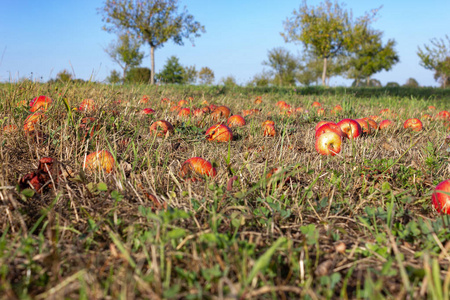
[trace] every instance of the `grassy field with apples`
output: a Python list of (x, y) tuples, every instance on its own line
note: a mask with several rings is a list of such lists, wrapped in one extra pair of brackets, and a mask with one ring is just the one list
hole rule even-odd
[[(0, 299), (390, 299), (450, 299), (450, 218), (433, 207), (432, 196), (438, 183), (450, 178), (449, 117), (443, 111), (450, 110), (450, 91), (440, 89), (342, 89), (298, 88), (270, 89), (181, 86), (114, 86), (95, 84), (39, 84), (24, 82), (0, 86)], [(393, 124), (380, 130), (374, 128), (354, 139), (341, 138), (340, 150), (324, 156), (316, 150), (316, 124), (324, 120), (336, 123), (343, 119), (360, 119), (368, 116), (378, 124), (386, 118)], [(226, 112), (218, 112), (221, 105), (227, 107), (232, 115), (242, 115), (246, 125), (231, 128), (232, 140), (219, 142), (213, 137), (219, 130), (215, 127), (206, 134), (207, 129), (216, 124), (227, 124)], [(404, 127), (404, 122), (411, 118), (419, 118), (424, 126), (420, 132)], [(149, 129), (158, 120), (168, 121), (174, 128), (163, 135), (163, 128)], [(101, 150), (109, 155), (90, 162), (91, 154)], [(32, 100), (42, 95), (45, 102), (30, 107)], [(195, 157), (205, 159), (199, 164), (186, 160)], [(273, 121), (273, 126), (262, 127), (267, 120)]]

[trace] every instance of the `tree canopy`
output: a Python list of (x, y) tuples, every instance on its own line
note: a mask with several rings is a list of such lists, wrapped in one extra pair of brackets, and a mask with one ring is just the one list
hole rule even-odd
[(99, 10), (103, 15), (103, 20), (106, 24), (103, 29), (110, 32), (124, 31), (145, 42), (150, 46), (151, 68), (151, 83), (154, 83), (155, 66), (154, 53), (155, 49), (162, 47), (166, 42), (170, 40), (179, 45), (183, 45), (186, 38), (192, 41), (194, 37), (199, 37), (201, 32), (205, 32), (204, 26), (194, 20), (194, 18), (185, 8), (181, 11), (178, 10), (178, 0), (172, 0), (106, 0), (103, 7)]
[(359, 24), (354, 27), (353, 34), (352, 44), (349, 49), (348, 68), (347, 77), (355, 80), (357, 85), (359, 85), (359, 81), (363, 79), (367, 80), (366, 84), (370, 86), (370, 77), (374, 74), (384, 70), (388, 71), (400, 60), (394, 48), (396, 42), (390, 38), (384, 46), (381, 39), (382, 32), (368, 28), (363, 24)]
[(214, 73), (210, 68), (206, 67), (202, 67), (199, 73), (198, 72), (199, 79), (201, 84), (208, 85), (212, 84), (213, 83), (215, 78)]
[(164, 66), (162, 71), (158, 74), (158, 78), (160, 82), (166, 83), (177, 84), (183, 84), (185, 81), (185, 70), (181, 64), (180, 64), (178, 59), (176, 56), (172, 56), (167, 59), (165, 66), (164, 64)]
[(263, 62), (263, 64), (271, 68), (270, 73), (274, 76), (272, 82), (273, 84), (282, 86), (286, 86), (295, 85), (296, 79), (296, 71), (298, 68), (298, 60), (287, 50), (283, 48), (279, 47), (268, 51), (268, 60)]
[(284, 33), (281, 33), (286, 42), (302, 43), (307, 50), (311, 50), (315, 55), (323, 60), (322, 84), (326, 85), (327, 60), (343, 53), (349, 43), (350, 19), (349, 13), (337, 3), (332, 3), (328, 0), (315, 7), (308, 6), (305, 0), (298, 10), (294, 10), (292, 17), (287, 19), (284, 23)]
[(423, 50), (419, 47), (417, 53), (420, 59), (420, 65), (426, 69), (435, 71), (435, 79), (441, 82), (441, 85), (445, 88), (450, 80), (450, 39), (448, 35), (446, 35), (445, 39), (438, 39), (434, 38), (430, 40), (431, 45), (425, 45)]
[(137, 67), (141, 64), (145, 53), (140, 52), (141, 43), (130, 35), (122, 33), (118, 36), (118, 40), (110, 43), (108, 47), (103, 50), (111, 57), (111, 59), (114, 61), (122, 68), (123, 72), (122, 77), (125, 78), (126, 72), (131, 68)]
[[(305, 50), (311, 52), (312, 56), (319, 58), (323, 61), (322, 68), (322, 85), (326, 86), (328, 63), (332, 60), (347, 55), (353, 44), (353, 28), (359, 24), (368, 24), (372, 22), (377, 13), (377, 8), (353, 21), (352, 13), (346, 10), (343, 4), (326, 0), (316, 6), (308, 6), (305, 0), (304, 0), (298, 10), (294, 10), (292, 16), (284, 22), (284, 30), (281, 34), (284, 38), (286, 42), (292, 42), (302, 44), (305, 48)], [(343, 69), (336, 68), (335, 73), (342, 73)]]

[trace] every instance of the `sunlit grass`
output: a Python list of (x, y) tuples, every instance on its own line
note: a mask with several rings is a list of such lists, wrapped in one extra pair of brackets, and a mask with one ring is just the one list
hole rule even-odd
[[(417, 97), (382, 94), (377, 90), (365, 96), (370, 90), (311, 89), (313, 94), (291, 88), (266, 90), (251, 88), (148, 86), (111, 86), (95, 84), (59, 85), (23, 83), (0, 86), (0, 125), (15, 124), (20, 128), (15, 134), (1, 133), (0, 149), (0, 294), (7, 298), (168, 298), (272, 298), (276, 299), (369, 298), (423, 298), (446, 299), (450, 285), (449, 266), (449, 219), (436, 213), (431, 206), (431, 194), (436, 184), (450, 177), (448, 145), (445, 141), (449, 125), (439, 121), (424, 121), (424, 130), (417, 133), (403, 129), (403, 121), (410, 117), (419, 117), (425, 112), (433, 114), (449, 108), (445, 92), (437, 89), (434, 96), (422, 98), (424, 90), (417, 90)], [(397, 114), (394, 127), (354, 141), (345, 141), (341, 152), (334, 157), (323, 157), (315, 151), (314, 128), (318, 121), (379, 115), (384, 107)], [(262, 112), (246, 117), (246, 126), (233, 129), (234, 140), (229, 143), (212, 143), (205, 140), (204, 133), (208, 127), (216, 123), (208, 118), (180, 120), (160, 99), (167, 98), (176, 102), (193, 96), (193, 106), (201, 107), (203, 102), (227, 105), (235, 115), (245, 109), (258, 108)], [(40, 157), (49, 156), (57, 160), (61, 173), (57, 186), (40, 194), (20, 191), (16, 185), (22, 176), (36, 169)], [(54, 101), (45, 120), (37, 125), (41, 139), (25, 134), (22, 127), (29, 110), (28, 102), (38, 95), (49, 95)], [(197, 181), (183, 180), (180, 175), (181, 163), (195, 155), (214, 163), (218, 176)], [(110, 151), (116, 160), (114, 173), (97, 172), (90, 173), (82, 169), (86, 154), (102, 149)], [(148, 129), (153, 122), (163, 118), (175, 126), (174, 134), (164, 137), (153, 136)], [(275, 102), (283, 100), (293, 107), (302, 107), (310, 113), (279, 115)], [(85, 116), (94, 117), (98, 126), (92, 136), (79, 126)], [(98, 107), (89, 113), (73, 110), (86, 98), (94, 99)], [(276, 137), (264, 137), (261, 124), (268, 119), (275, 120)], [(327, 114), (320, 117), (310, 105), (317, 100), (326, 108)], [(331, 116), (330, 111), (337, 103), (343, 107), (343, 112)], [(139, 114), (143, 108), (154, 108), (155, 115)], [(153, 195), (168, 208), (158, 207), (149, 195)], [(143, 95), (149, 95), (149, 104), (138, 104)], [(428, 111), (428, 105), (436, 105), (437, 111)], [(263, 102), (257, 105), (253, 102), (260, 95)]]

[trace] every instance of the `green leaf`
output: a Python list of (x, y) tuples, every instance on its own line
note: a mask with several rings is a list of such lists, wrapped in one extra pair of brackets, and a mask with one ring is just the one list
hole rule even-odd
[(28, 188), (23, 190), (22, 189), (21, 194), (27, 198), (30, 198), (34, 196), (35, 192), (33, 189), (30, 189)]
[(247, 278), (246, 283), (247, 285), (251, 283), (253, 279), (257, 274), (259, 272), (266, 268), (270, 262), (271, 258), (277, 249), (284, 245), (287, 241), (288, 240), (284, 237), (280, 237), (275, 242), (264, 254), (260, 256), (260, 257), (255, 263), (248, 277)]
[(107, 191), (108, 189), (107, 185), (105, 185), (107, 184), (103, 182), (99, 182), (97, 185), (98, 192), (99, 191)]
[(169, 231), (167, 235), (169, 239), (176, 239), (184, 237), (186, 234), (186, 230), (181, 228), (176, 228), (170, 231)]

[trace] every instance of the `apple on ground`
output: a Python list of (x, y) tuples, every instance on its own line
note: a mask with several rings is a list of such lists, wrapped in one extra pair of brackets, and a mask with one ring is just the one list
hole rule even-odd
[(414, 131), (421, 131), (423, 128), (422, 122), (419, 119), (415, 118), (409, 118), (411, 119), (407, 119), (404, 123), (404, 127), (405, 129), (409, 128), (413, 130)]
[(331, 132), (326, 132), (320, 135), (316, 140), (315, 147), (318, 153), (319, 153), (323, 155), (329, 155), (334, 156), (340, 152), (341, 150), (342, 139), (341, 138), (337, 133), (330, 131)]
[(347, 138), (352, 139), (359, 137), (362, 133), (362, 129), (359, 123), (356, 121), (352, 119), (343, 119), (336, 124), (339, 125), (341, 129), (347, 137)]
[(342, 138), (346, 137), (346, 136), (339, 126), (337, 124), (329, 122), (323, 125), (316, 130), (315, 137), (316, 139), (322, 134), (326, 132), (330, 132), (331, 131), (336, 133)]
[[(448, 179), (441, 182), (436, 186), (435, 191), (432, 196), (432, 202), (435, 209), (439, 212), (445, 213), (446, 214), (450, 214), (450, 195), (446, 194), (445, 193), (449, 193), (450, 193), (450, 179)], [(442, 193), (439, 191), (446, 192)]]

